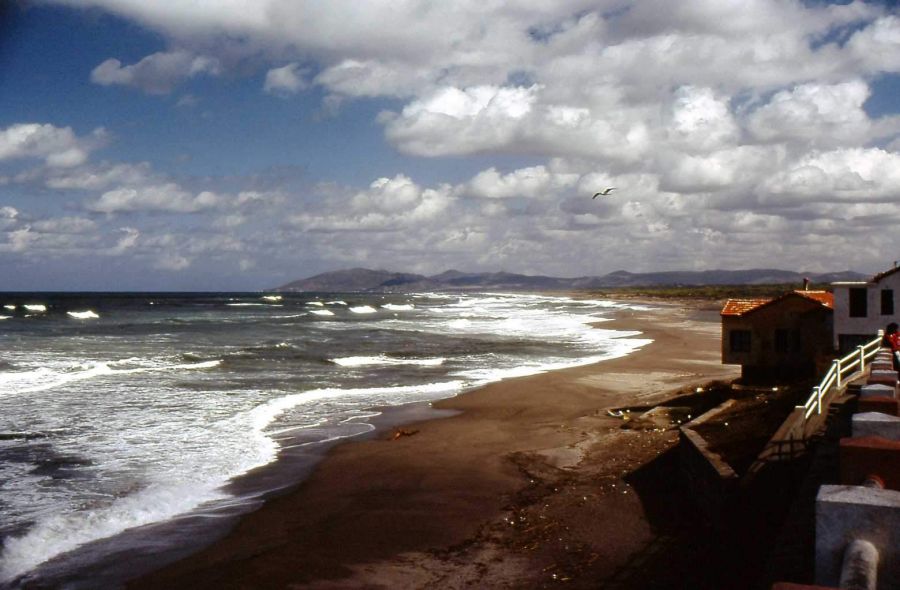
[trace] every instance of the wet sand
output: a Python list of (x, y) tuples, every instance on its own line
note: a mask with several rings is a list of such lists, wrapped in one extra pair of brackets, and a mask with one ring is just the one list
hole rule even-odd
[(606, 413), (609, 408), (651, 405), (714, 380), (735, 379), (739, 368), (721, 365), (718, 310), (679, 304), (655, 304), (652, 311), (624, 311), (600, 327), (639, 331), (654, 342), (625, 357), (582, 367), (500, 382), (433, 405), (456, 411), (455, 415), (394, 428), (375, 437), (336, 446), (296, 490), (272, 500), (242, 520), (223, 540), (192, 556), (133, 582), (128, 588), (289, 588), (328, 589), (361, 588), (540, 588), (564, 585), (569, 588), (627, 587), (634, 556), (650, 551), (667, 537), (666, 497), (673, 485), (665, 468), (677, 439), (677, 426), (647, 430), (623, 428), (623, 421)]

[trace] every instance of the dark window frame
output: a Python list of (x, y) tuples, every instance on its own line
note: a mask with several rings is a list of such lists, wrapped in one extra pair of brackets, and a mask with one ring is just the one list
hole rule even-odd
[(894, 300), (893, 289), (881, 289), (881, 315), (894, 315)]
[(864, 287), (855, 287), (849, 289), (848, 298), (848, 304), (849, 317), (860, 318), (868, 317), (868, 290)]
[(751, 352), (752, 346), (752, 334), (750, 330), (742, 329), (737, 329), (729, 331), (729, 351), (735, 353), (746, 353)]

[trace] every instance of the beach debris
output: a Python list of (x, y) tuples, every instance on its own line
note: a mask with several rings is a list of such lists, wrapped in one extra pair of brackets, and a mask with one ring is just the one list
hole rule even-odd
[(620, 418), (624, 416), (624, 412), (622, 411), (607, 410), (607, 414), (611, 417), (613, 417)]
[(420, 431), (416, 430), (410, 430), (399, 428), (394, 431), (391, 437), (391, 440), (396, 440), (402, 437), (406, 437), (415, 435)]

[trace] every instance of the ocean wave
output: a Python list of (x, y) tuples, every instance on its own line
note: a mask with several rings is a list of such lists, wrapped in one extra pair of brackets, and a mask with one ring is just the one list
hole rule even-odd
[(28, 371), (0, 372), (0, 397), (25, 393), (31, 393), (49, 390), (70, 383), (100, 377), (177, 370), (196, 370), (214, 368), (223, 361), (217, 360), (178, 364), (163, 364), (155, 366), (144, 366), (121, 369), (113, 368), (115, 364), (132, 364), (141, 359), (125, 359), (120, 361), (98, 362), (76, 365), (60, 369), (41, 367)]
[(377, 356), (361, 356), (345, 357), (330, 359), (330, 361), (340, 366), (349, 367), (354, 367), (374, 365), (403, 365), (426, 366), (441, 366), (444, 362), (445, 358), (427, 358), (423, 359), (405, 358), (394, 358), (383, 355)]
[(84, 311), (68, 311), (67, 314), (72, 317), (76, 319), (94, 319), (99, 318), (99, 315), (95, 312), (91, 310)]
[(37, 313), (46, 312), (47, 308), (45, 304), (25, 304), (24, 307), (26, 310)]
[(326, 305), (330, 305), (347, 306), (347, 302), (340, 300), (333, 300), (335, 301), (331, 301), (325, 302)]
[(261, 297), (263, 300), (276, 302), (274, 301), (280, 301), (284, 298), (280, 295), (265, 295)]
[(205, 502), (226, 497), (224, 493), (210, 489), (201, 483), (188, 481), (177, 484), (161, 484), (153, 485), (135, 494), (118, 499), (106, 507), (69, 513), (59, 513), (41, 518), (24, 535), (5, 539), (0, 557), (0, 581), (12, 581), (49, 559), (95, 540), (112, 536), (131, 528), (169, 519), (193, 509)]
[(311, 313), (315, 315), (324, 316), (331, 316), (335, 315), (333, 311), (327, 310), (312, 310), (308, 313)]
[(358, 306), (350, 307), (350, 311), (354, 313), (361, 314), (370, 314), (378, 312), (376, 309), (368, 305), (362, 305)]
[(263, 303), (247, 302), (243, 302), (241, 303), (230, 303), (226, 304), (227, 306), (238, 307), (265, 307), (268, 305)]
[(306, 305), (309, 306), (315, 306), (320, 307), (325, 305), (323, 302), (319, 301), (309, 301), (311, 302), (306, 302), (305, 306)]
[(6, 309), (10, 311), (15, 311), (17, 305), (7, 304), (3, 306)]
[(384, 309), (395, 311), (402, 311), (413, 310), (414, 306), (410, 304), (392, 304), (388, 303), (381, 306)]
[(4, 320), (9, 319), (12, 317), (10, 316), (0, 316), (0, 320)]

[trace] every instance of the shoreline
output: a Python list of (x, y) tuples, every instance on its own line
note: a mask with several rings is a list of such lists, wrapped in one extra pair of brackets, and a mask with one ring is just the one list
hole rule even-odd
[[(622, 430), (620, 421), (605, 414), (606, 407), (653, 403), (686, 387), (736, 377), (736, 369), (720, 365), (718, 313), (678, 304), (667, 306), (652, 301), (649, 311), (621, 310), (603, 328), (637, 330), (654, 341), (628, 355), (583, 366), (501, 381), (432, 404), (435, 409), (457, 411), (453, 416), (401, 424), (413, 434), (393, 440), (374, 430), (373, 435), (336, 444), (298, 487), (265, 503), (258, 511), (245, 515), (231, 532), (210, 547), (129, 583), (129, 588), (264, 587), (326, 588), (460, 586), (470, 583), (535, 586), (564, 576), (570, 587), (596, 587), (597, 579), (611, 574), (655, 538), (647, 501), (626, 479), (657, 458), (677, 440), (677, 431), (649, 432)], [(560, 551), (567, 554), (571, 546), (580, 547), (581, 566), (559, 567)], [(585, 514), (596, 515), (596, 523), (586, 524)]]

